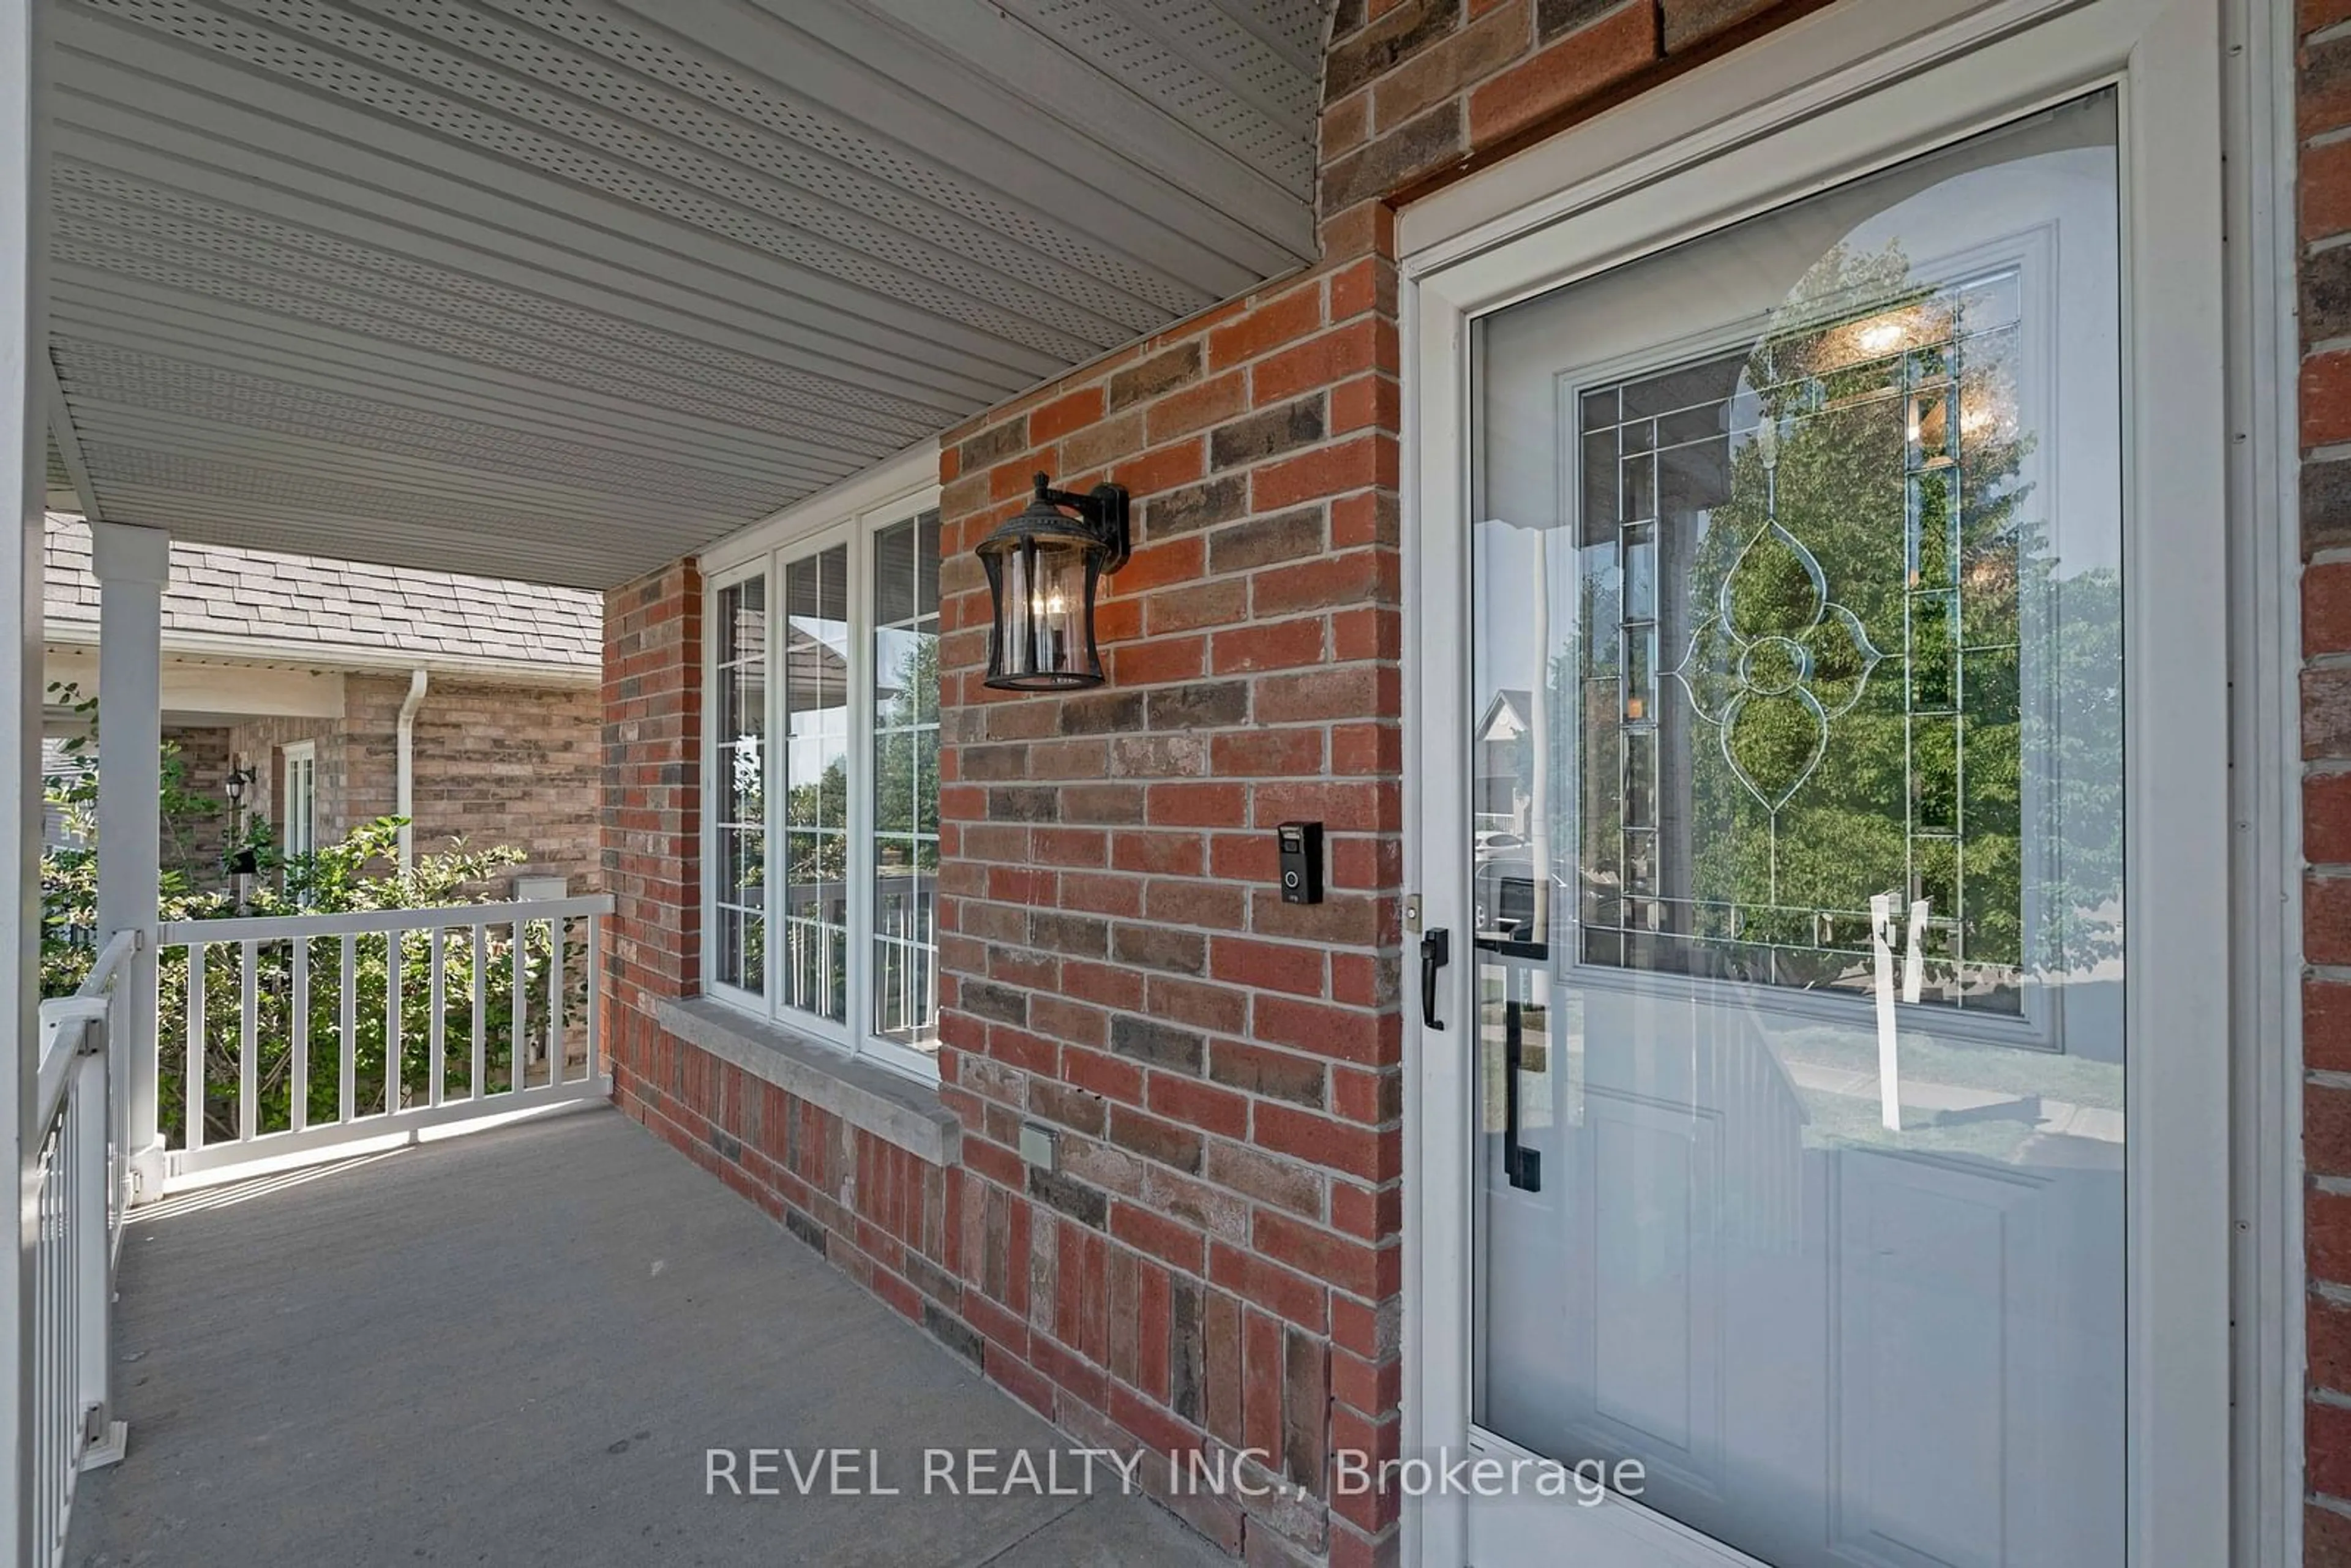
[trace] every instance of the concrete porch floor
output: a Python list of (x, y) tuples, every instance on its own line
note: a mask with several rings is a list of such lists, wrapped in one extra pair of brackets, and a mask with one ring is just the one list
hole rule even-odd
[[(596, 1109), (170, 1203), (131, 1222), (120, 1268), (116, 1398), (131, 1437), (123, 1464), (87, 1478), (76, 1505), (68, 1563), (88, 1566), (340, 1564), (927, 1564), (1029, 1568), (1227, 1562), (1144, 1496), (950, 1498), (920, 1496), (922, 1448), (1070, 1448), (1071, 1443), (845, 1279), (757, 1210), (613, 1110)], [(902, 1497), (812, 1497), (738, 1498), (704, 1495), (706, 1448), (875, 1448)]]

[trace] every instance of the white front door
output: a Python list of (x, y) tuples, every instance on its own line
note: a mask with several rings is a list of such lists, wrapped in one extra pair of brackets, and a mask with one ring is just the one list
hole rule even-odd
[[(1448, 642), (1417, 719), (1424, 787), (1419, 868), (1430, 942), (1421, 998), (1421, 1331), (1423, 1444), (1495, 1458), (1486, 1495), (1427, 1500), (1422, 1542), (1479, 1565), (1765, 1563), (1774, 1568), (2102, 1568), (2221, 1560), (2148, 1534), (2150, 1465), (2212, 1389), (2147, 1354), (2153, 1333), (2191, 1369), (2225, 1364), (2226, 1322), (2204, 1293), (2156, 1327), (2163, 1270), (2220, 1260), (2225, 1161), (2158, 1087), (2219, 1080), (2224, 1040), (2168, 1011), (2170, 997), (2225, 989), (2218, 789), (2146, 770), (2222, 755), (2218, 619), (2142, 622), (2218, 590), (2218, 516), (2142, 485), (2152, 471), (2201, 486), (2222, 460), (2218, 423), (2149, 469), (2143, 446), (2162, 402), (2218, 393), (2218, 358), (2188, 387), (2151, 383), (2137, 347), (2153, 236), (2134, 175), (2128, 73), (2103, 74), (1849, 180), (1458, 319), (1458, 425), (1422, 450), (1449, 453), (1466, 509), (1422, 519), (1423, 577), (1460, 606), (1422, 624)], [(1431, 1310), (1430, 1233), (1451, 1221), (1458, 1291)], [(2164, 1197), (2144, 1176), (2155, 1162), (2210, 1162)], [(1553, 266), (1574, 221), (1526, 246), (1526, 267)], [(2216, 580), (2179, 581), (2209, 552)]]

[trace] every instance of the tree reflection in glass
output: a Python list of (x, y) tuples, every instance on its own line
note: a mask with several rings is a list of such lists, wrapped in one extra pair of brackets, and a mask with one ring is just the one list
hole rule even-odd
[[(1583, 959), (1808, 988), (1869, 988), (1872, 895), (1927, 901), (1925, 1001), (2014, 1014), (2027, 973), (2093, 964), (2118, 945), (2119, 800), (2069, 800), (2066, 790), (2116, 793), (2111, 768), (2066, 768), (2065, 753), (2109, 758), (2119, 738), (2119, 693), (2091, 676), (2115, 668), (2120, 597), (2111, 569), (2059, 578), (2023, 473), (2035, 439), (2019, 422), (2020, 275), (2012, 266), (1940, 286), (1917, 282), (1897, 246), (1869, 255), (1835, 248), (1813, 267), (1750, 347), (1585, 392), (1577, 400), (1584, 636), (1553, 669), (1554, 735), (1581, 735)], [(2032, 685), (2087, 681), (2057, 739), (2027, 711), (2023, 648), (2043, 648)], [(2035, 862), (2062, 820), (2075, 823), (2066, 865)], [(2111, 842), (2085, 853), (2080, 823), (2112, 822)], [(2028, 932), (2027, 885), (2043, 890)]]

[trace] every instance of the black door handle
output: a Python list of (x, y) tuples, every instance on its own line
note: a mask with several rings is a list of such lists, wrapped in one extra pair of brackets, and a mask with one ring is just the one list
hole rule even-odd
[(1423, 936), (1420, 945), (1423, 1023), (1426, 1029), (1442, 1031), (1447, 1027), (1437, 1016), (1436, 1004), (1437, 974), (1449, 961), (1449, 931), (1441, 928), (1429, 931)]

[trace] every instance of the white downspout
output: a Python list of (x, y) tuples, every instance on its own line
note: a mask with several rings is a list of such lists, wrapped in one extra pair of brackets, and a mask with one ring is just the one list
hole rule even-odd
[(429, 672), (420, 666), (412, 671), (409, 690), (397, 716), (395, 812), (403, 820), (398, 834), (399, 869), (403, 874), (413, 867), (413, 722), (428, 688)]

